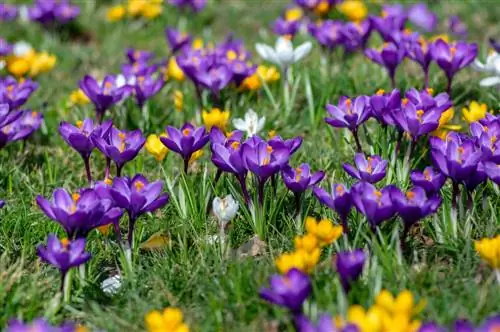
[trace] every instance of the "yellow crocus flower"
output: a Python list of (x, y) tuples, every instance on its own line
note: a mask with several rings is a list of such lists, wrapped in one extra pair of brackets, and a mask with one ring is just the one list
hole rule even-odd
[(431, 133), (431, 136), (435, 136), (440, 138), (443, 140), (446, 138), (447, 134), (451, 131), (457, 131), (461, 130), (462, 126), (458, 125), (449, 124), (452, 120), (454, 116), (454, 110), (453, 108), (449, 108), (449, 109), (442, 113), (442, 114), (439, 121), (439, 126), (436, 130)]
[(199, 150), (195, 152), (194, 152), (191, 157), (189, 161), (189, 164), (191, 164), (203, 156), (204, 153), (203, 150)]
[(306, 217), (305, 227), (307, 232), (317, 237), (320, 246), (325, 246), (329, 245), (337, 240), (342, 234), (343, 230), (342, 226), (334, 225), (331, 221), (327, 219), (323, 219), (319, 221), (312, 217)]
[(362, 21), (367, 16), (368, 12), (366, 5), (362, 1), (358, 0), (346, 0), (337, 6), (339, 12), (346, 16), (349, 20), (357, 22)]
[(290, 269), (295, 268), (304, 272), (305, 268), (305, 263), (304, 258), (302, 254), (297, 252), (292, 252), (290, 253), (286, 253), (282, 254), (275, 260), (275, 264), (278, 270), (282, 274), (286, 274)]
[(303, 18), (303, 10), (299, 7), (293, 7), (288, 9), (285, 12), (285, 20), (291, 22), (297, 21)]
[(485, 118), (487, 111), (487, 105), (483, 103), (484, 104), (480, 104), (476, 101), (472, 101), (469, 105), (468, 109), (464, 107), (462, 110), (463, 117), (465, 121), (466, 121), (470, 124), (471, 123), (482, 119)]
[(161, 312), (156, 310), (150, 312), (145, 316), (145, 320), (148, 332), (188, 332), (189, 330), (188, 326), (184, 323), (183, 319), (183, 315), (181, 310), (177, 308), (170, 307), (165, 309)]
[(16, 58), (8, 60), (7, 61), (7, 70), (12, 74), (17, 77), (21, 77), (25, 75), (29, 72), (30, 68), (30, 64), (26, 59), (22, 58)]
[(127, 4), (127, 11), (130, 16), (135, 17), (139, 16), (141, 15), (144, 8), (147, 4), (146, 0), (129, 0)]
[(209, 112), (208, 112), (204, 110), (202, 113), (202, 117), (205, 127), (209, 130), (214, 126), (219, 128), (224, 131), (226, 127), (230, 116), (230, 112), (228, 111), (222, 111), (218, 108), (214, 108)]
[(142, 16), (148, 19), (153, 19), (161, 15), (163, 11), (163, 9), (161, 5), (155, 4), (146, 4), (142, 9)]
[(329, 1), (325, 0), (321, 0), (314, 9), (315, 14), (319, 16), (322, 16), (327, 15), (330, 9), (330, 5)]
[(475, 242), (475, 249), (476, 251), (484, 261), (494, 269), (500, 270), (500, 235), (495, 236), (497, 237), (491, 238), (484, 238)]
[[(168, 149), (161, 141), (158, 135), (152, 134), (147, 137), (147, 139), (145, 145), (146, 150), (152, 155), (159, 161), (163, 161), (166, 156), (169, 150)], [(160, 135), (161, 136), (165, 137), (167, 136), (165, 133)]]
[(311, 234), (305, 234), (307, 235), (300, 236), (296, 236), (294, 240), (295, 246), (296, 249), (300, 249), (304, 250), (309, 253), (314, 251), (319, 245), (318, 240), (315, 235)]
[(36, 55), (33, 59), (31, 65), (29, 75), (33, 77), (39, 75), (40, 73), (44, 73), (52, 70), (55, 65), (57, 60), (56, 56), (48, 54), (47, 52), (43, 52), (36, 54)]
[(90, 103), (90, 100), (81, 89), (77, 89), (77, 90), (72, 91), (69, 98), (71, 105), (85, 105)]
[(124, 6), (122, 5), (115, 5), (117, 6), (110, 7), (106, 12), (106, 18), (108, 22), (115, 22), (120, 20), (124, 18), (126, 14), (126, 10)]
[(166, 78), (172, 78), (178, 81), (184, 81), (185, 79), (185, 75), (181, 68), (178, 65), (175, 57), (173, 57), (169, 59), (169, 60), (166, 73)]

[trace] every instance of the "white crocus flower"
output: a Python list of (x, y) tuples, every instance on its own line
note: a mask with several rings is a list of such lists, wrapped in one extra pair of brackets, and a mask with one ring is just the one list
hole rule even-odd
[(279, 37), (276, 43), (274, 48), (268, 45), (259, 43), (256, 44), (256, 49), (259, 54), (262, 58), (275, 64), (279, 66), (284, 70), (302, 59), (311, 51), (312, 47), (311, 42), (306, 42), (294, 49), (292, 42), (288, 39), (284, 37)]
[(213, 212), (216, 217), (217, 218), (222, 229), (236, 216), (239, 206), (238, 202), (235, 201), (233, 197), (230, 194), (223, 198), (218, 197), (214, 198), (212, 206)]
[(15, 43), (13, 46), (13, 54), (17, 57), (22, 57), (27, 54), (33, 50), (32, 46), (28, 43), (24, 41), (22, 41)]
[(475, 70), (494, 75), (484, 79), (480, 81), (480, 85), (487, 87), (500, 85), (500, 54), (494, 51), (493, 51), (487, 56), (485, 64), (476, 59), (475, 60), (472, 66)]
[(238, 130), (245, 131), (248, 137), (250, 137), (260, 132), (263, 128), (265, 124), (265, 117), (259, 118), (256, 112), (250, 109), (245, 113), (244, 119), (238, 118), (233, 120), (234, 127)]

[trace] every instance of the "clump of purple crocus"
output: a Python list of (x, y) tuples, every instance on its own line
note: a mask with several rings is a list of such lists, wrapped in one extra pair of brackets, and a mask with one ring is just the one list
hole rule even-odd
[(439, 38), (433, 45), (431, 50), (433, 59), (443, 71), (447, 77), (448, 83), (447, 90), (450, 95), (451, 92), (453, 77), (461, 70), (472, 63), (478, 54), (478, 49), (477, 44), (461, 41), (454, 43), (449, 43)]
[(357, 250), (350, 251), (340, 252), (336, 255), (334, 263), (335, 264), (335, 268), (339, 275), (341, 284), (345, 292), (348, 293), (353, 283), (358, 280), (363, 270), (364, 265), (366, 260), (366, 255), (362, 249), (355, 249)]
[(317, 198), (321, 204), (326, 206), (336, 212), (341, 220), (343, 228), (343, 232), (347, 234), (349, 231), (348, 223), (347, 222), (347, 218), (352, 206), (352, 198), (350, 192), (344, 184), (332, 184), (330, 193), (318, 186), (314, 186), (313, 193)]
[(341, 33), (343, 37), (342, 43), (344, 48), (347, 53), (352, 53), (358, 50), (364, 50), (372, 31), (372, 25), (370, 20), (366, 20), (362, 22), (351, 22), (345, 23), (341, 30)]
[(77, 122), (76, 126), (66, 122), (61, 122), (59, 128), (59, 132), (61, 136), (68, 145), (79, 153), (84, 161), (88, 183), (90, 187), (92, 180), (90, 165), (90, 156), (95, 146), (93, 139), (94, 136), (105, 139), (106, 140), (109, 134), (112, 124), (111, 120), (107, 121), (101, 125), (95, 124), (92, 119), (87, 119)]
[[(43, 120), (43, 116), (41, 113), (33, 111), (26, 110), (24, 111), (15, 111), (3, 116), (0, 113), (0, 149), (4, 147), (8, 143), (25, 139), (35, 132), (40, 127)], [(8, 105), (4, 104), (0, 108), (8, 109)]]
[(0, 104), (8, 104), (11, 110), (15, 110), (20, 108), (38, 88), (39, 84), (29, 79), (19, 82), (14, 78), (10, 76), (4, 79), (0, 79)]
[(148, 212), (152, 212), (165, 206), (168, 202), (168, 194), (162, 192), (163, 186), (163, 182), (159, 180), (151, 183), (141, 174), (137, 174), (132, 179), (127, 177), (118, 177), (114, 178), (110, 191), (111, 196), (117, 206), (126, 210), (129, 216), (128, 245), (131, 250), (133, 247), (133, 238), (136, 220), (142, 215)]
[(366, 217), (371, 228), (375, 232), (377, 226), (378, 226), (383, 222), (393, 217), (395, 213), (394, 205), (393, 205), (391, 197), (391, 186), (385, 187), (379, 190), (371, 184), (366, 182), (359, 182), (352, 187), (351, 192), (353, 203), (357, 210)]
[(387, 71), (391, 80), (392, 88), (396, 88), (396, 82), (395, 77), (397, 68), (402, 62), (406, 54), (406, 50), (402, 44), (392, 43), (385, 43), (381, 49), (368, 49), (364, 52), (367, 57), (374, 62), (386, 68)]
[(129, 131), (129, 132), (120, 130), (115, 127), (112, 127), (109, 132), (109, 136), (108, 138), (96, 135), (92, 137), (94, 144), (106, 157), (115, 162), (117, 171), (117, 176), (121, 176), (121, 172), (124, 165), (135, 158), (144, 145), (146, 141), (140, 130)]
[(45, 26), (56, 24), (65, 24), (73, 20), (80, 15), (80, 9), (77, 5), (73, 5), (67, 0), (35, 0), (34, 5), (28, 8), (28, 16), (31, 21), (37, 22)]
[(291, 268), (285, 275), (273, 275), (270, 279), (270, 288), (262, 288), (259, 292), (260, 297), (266, 301), (289, 309), (292, 314), (297, 315), (302, 314), (302, 306), (304, 302), (310, 294), (312, 290), (311, 282), (308, 275), (295, 268)]
[(7, 326), (6, 332), (34, 332), (32, 331), (41, 332), (74, 332), (78, 330), (75, 328), (74, 324), (70, 323), (65, 323), (60, 326), (53, 326), (48, 323), (44, 318), (37, 318), (32, 321), (26, 323), (20, 320), (16, 319), (10, 320)]
[(61, 291), (64, 291), (66, 273), (72, 268), (80, 266), (88, 261), (91, 257), (90, 253), (85, 252), (85, 239), (69, 240), (67, 239), (59, 240), (55, 234), (49, 234), (47, 244), (47, 246), (39, 245), (37, 249), (38, 256), (45, 262), (59, 269), (61, 274)]
[(37, 196), (36, 201), (38, 205), (47, 217), (55, 221), (61, 225), (65, 231), (68, 239), (85, 238), (89, 232), (98, 227), (109, 224), (120, 217), (122, 213), (120, 209), (115, 207), (110, 201), (101, 199), (98, 193), (93, 189), (83, 189), (78, 193), (69, 194), (65, 189), (59, 188), (54, 191), (51, 202), (42, 196)]
[(359, 140), (358, 133), (359, 126), (365, 122), (371, 115), (369, 102), (369, 98), (366, 96), (359, 96), (353, 99), (346, 97), (341, 97), (337, 106), (330, 104), (325, 105), (330, 117), (325, 117), (325, 122), (334, 127), (339, 128), (348, 128), (353, 134), (358, 152), (362, 152), (361, 144)]
[(344, 36), (342, 33), (343, 25), (340, 21), (326, 20), (319, 23), (309, 23), (308, 28), (309, 33), (318, 41), (320, 45), (326, 48), (331, 50), (342, 44), (344, 41)]
[(354, 160), (355, 166), (348, 163), (344, 163), (343, 167), (346, 172), (351, 176), (361, 181), (365, 181), (371, 183), (376, 183), (383, 179), (386, 174), (386, 170), (388, 162), (377, 155), (367, 157), (361, 153), (355, 153)]
[(87, 75), (78, 84), (87, 97), (91, 100), (95, 107), (97, 119), (98, 123), (102, 123), (106, 111), (119, 102), (129, 93), (130, 88), (128, 85), (120, 86), (117, 83), (116, 77), (113, 75), (106, 75), (102, 82), (98, 82), (94, 77)]
[(10, 21), (15, 20), (18, 14), (18, 10), (16, 6), (6, 3), (0, 3), (0, 21)]
[(161, 142), (170, 150), (179, 154), (183, 158), (184, 164), (184, 172), (187, 174), (190, 158), (195, 152), (202, 149), (209, 141), (209, 137), (204, 127), (194, 127), (191, 123), (186, 123), (179, 129), (169, 126), (166, 128), (167, 136), (160, 137)]
[(300, 201), (303, 194), (306, 190), (312, 187), (320, 182), (324, 178), (325, 174), (323, 171), (312, 173), (309, 165), (305, 163), (296, 168), (293, 168), (289, 165), (287, 165), (282, 169), (281, 174), (283, 181), (288, 189), (293, 192), (295, 196), (296, 210), (297, 216), (300, 211)]

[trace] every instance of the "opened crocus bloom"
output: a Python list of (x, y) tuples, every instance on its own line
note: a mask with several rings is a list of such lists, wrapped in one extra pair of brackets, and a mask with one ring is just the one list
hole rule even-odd
[(440, 172), (435, 169), (431, 166), (425, 168), (422, 172), (417, 170), (413, 170), (410, 174), (410, 179), (413, 185), (423, 188), (426, 192), (429, 197), (434, 194), (438, 194), (440, 190), (446, 181), (446, 177)]
[(361, 153), (356, 153), (354, 158), (355, 166), (344, 162), (343, 169), (351, 176), (361, 181), (365, 181), (370, 183), (374, 183), (378, 182), (384, 178), (386, 173), (386, 170), (388, 162), (377, 155), (367, 157)]
[(47, 246), (39, 245), (37, 248), (37, 253), (41, 259), (57, 268), (64, 274), (71, 269), (87, 262), (91, 257), (90, 253), (85, 252), (85, 239), (80, 239), (72, 241), (65, 239), (60, 240), (53, 234), (49, 234), (48, 239)]
[(379, 225), (384, 221), (388, 220), (394, 216), (395, 210), (390, 195), (391, 189), (390, 185), (379, 190), (369, 183), (365, 182), (361, 182), (354, 185), (351, 190), (352, 199), (356, 209), (366, 217), (373, 231)]
[(292, 42), (288, 38), (281, 37), (277, 39), (274, 49), (268, 45), (257, 43), (256, 45), (256, 49), (259, 54), (262, 58), (279, 66), (284, 70), (302, 59), (310, 52), (312, 48), (312, 44), (310, 42), (306, 42), (294, 49)]
[[(314, 187), (313, 192), (318, 199), (321, 204), (326, 206), (336, 212), (340, 218), (342, 223), (344, 232), (348, 234), (349, 230), (347, 221), (347, 217), (351, 209), (352, 205), (352, 199), (351, 194), (348, 188), (343, 184), (332, 184), (330, 193), (319, 187)], [(306, 225), (307, 228), (307, 222)]]
[(339, 275), (341, 283), (343, 288), (346, 293), (350, 290), (351, 286), (360, 276), (366, 259), (366, 255), (362, 249), (357, 249), (353, 251), (339, 252), (336, 256), (334, 263), (337, 271)]

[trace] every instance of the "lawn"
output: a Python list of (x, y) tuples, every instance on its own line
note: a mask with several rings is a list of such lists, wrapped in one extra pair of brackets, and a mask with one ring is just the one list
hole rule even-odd
[[(283, 253), (294, 250), (294, 237), (305, 232), (303, 222), (308, 215), (341, 223), (336, 213), (320, 203), (309, 189), (302, 197), (300, 218), (295, 216), (295, 198), (278, 175), (276, 185), (266, 184), (262, 208), (257, 205), (257, 185), (252, 175), (246, 180), (254, 204), (246, 204), (235, 177), (225, 172), (218, 181), (208, 144), (202, 156), (190, 164), (189, 172), (184, 175), (182, 158), (171, 150), (161, 163), (144, 149), (122, 169), (122, 175), (144, 174), (150, 181), (162, 180), (170, 199), (166, 206), (137, 219), (132, 267), (128, 269), (120, 246), (112, 233), (107, 235), (95, 230), (88, 234), (86, 249), (93, 256), (85, 265), (85, 281), (74, 271), (71, 298), (64, 302), (58, 271), (38, 258), (36, 246), (45, 243), (50, 232), (65, 237), (63, 228), (44, 214), (35, 201), (38, 194), (49, 199), (56, 188), (62, 187), (73, 193), (88, 185), (82, 157), (65, 143), (57, 130), (61, 121), (73, 123), (95, 115), (93, 104), (71, 106), (69, 96), (86, 74), (101, 78), (108, 73), (120, 73), (127, 47), (154, 52), (158, 61), (169, 56), (164, 30), (169, 25), (217, 45), (229, 33), (243, 41), (255, 64), (266, 63), (255, 51), (255, 42), (274, 45), (276, 38), (270, 26), (288, 5), (285, 1), (210, 1), (198, 14), (165, 4), (162, 15), (152, 20), (132, 19), (108, 23), (105, 12), (114, 1), (73, 0), (82, 10), (71, 29), (47, 29), (34, 22), (0, 22), (0, 36), (11, 44), (23, 40), (58, 57), (54, 69), (35, 78), (40, 86), (23, 108), (43, 113), (44, 123), (27, 141), (15, 142), (0, 150), (0, 198), (6, 201), (0, 212), (0, 331), (14, 318), (29, 321), (42, 316), (52, 323), (77, 322), (92, 331), (145, 331), (145, 316), (151, 311), (176, 306), (183, 311), (186, 324), (194, 331), (260, 331), (294, 330), (288, 310), (269, 304), (259, 297), (259, 288), (268, 285), (270, 276), (278, 272), (274, 261)], [(411, 231), (403, 249), (400, 245), (401, 219), (393, 216), (372, 232), (364, 216), (353, 208), (348, 217), (350, 232), (322, 249), (320, 261), (311, 272), (312, 293), (304, 307), (304, 313), (315, 320), (320, 313), (345, 314), (349, 305), (371, 306), (382, 288), (396, 294), (406, 289), (427, 302), (418, 319), (448, 326), (461, 317), (478, 324), (491, 315), (500, 313), (500, 285), (491, 269), (474, 250), (474, 241), (500, 234), (500, 189), (490, 180), (474, 189), (470, 203), (465, 192), (458, 199), (457, 231), (452, 230), (452, 183), (449, 179), (441, 190), (442, 204), (437, 212), (421, 220)], [(266, 120), (260, 135), (266, 140), (271, 130), (287, 140), (300, 135), (304, 141), (289, 163), (294, 167), (307, 162), (313, 171), (323, 170), (326, 175), (319, 186), (326, 189), (333, 183), (344, 183), (351, 187), (356, 181), (343, 170), (343, 163), (351, 163), (357, 147), (349, 130), (331, 127), (324, 121), (326, 104), (337, 105), (340, 96), (372, 96), (380, 89), (391, 92), (391, 83), (383, 68), (370, 61), (362, 52), (344, 55), (339, 48), (329, 53), (305, 32), (292, 39), (295, 46), (311, 40), (312, 52), (290, 69), (288, 82), (275, 81), (256, 91), (242, 92), (233, 87), (223, 90), (218, 107), (231, 111), (227, 130), (234, 130), (232, 119), (243, 118), (250, 107)], [(130, 98), (105, 113), (118, 129), (140, 129), (145, 136), (162, 133), (167, 125), (179, 128), (186, 122), (203, 126), (195, 89), (189, 79), (181, 82), (170, 79), (141, 111)], [(367, 155), (378, 155), (389, 161), (387, 174), (377, 187), (393, 184), (405, 190), (411, 186), (408, 171), (432, 165), (428, 135), (419, 139), (409, 160), (404, 159), (411, 144), (404, 138), (397, 154), (397, 133), (370, 118), (359, 132), (362, 148)], [(428, 7), (440, 17), (436, 33), (448, 33), (447, 16), (458, 15), (468, 27), (467, 42), (477, 42), (481, 62), (488, 54), (488, 37), (500, 37), (500, 7), (492, 1), (430, 2)], [(468, 66), (455, 76), (451, 98), (455, 112), (452, 123), (461, 125), (464, 133), (469, 131), (460, 111), (472, 101), (483, 103), (496, 115), (500, 109), (499, 91), (478, 85), (485, 76)], [(361, 276), (345, 297), (334, 264), (336, 253), (361, 247), (368, 256)], [(230, 194), (239, 202), (239, 211), (227, 229), (227, 243), (211, 243), (208, 239), (218, 232), (216, 218), (209, 210), (212, 199)], [(423, 71), (407, 58), (397, 70), (396, 85), (402, 91), (424, 88)], [(430, 69), (430, 87), (437, 93), (446, 91), (446, 78), (435, 62)], [(96, 149), (90, 157), (94, 180), (104, 180), (106, 158)], [(116, 294), (107, 294), (100, 289), (103, 279), (122, 274), (122, 285)], [(174, 109), (174, 91), (184, 92), (183, 111)], [(375, 47), (383, 43), (375, 31), (368, 44)], [(377, 16), (382, 5), (369, 3), (369, 13)], [(250, 248), (257, 231), (264, 244)], [(126, 235), (128, 216), (121, 219), (122, 235)], [(210, 106), (209, 94), (204, 94), (206, 109)], [(331, 13), (332, 17), (344, 19), (338, 12)]]

